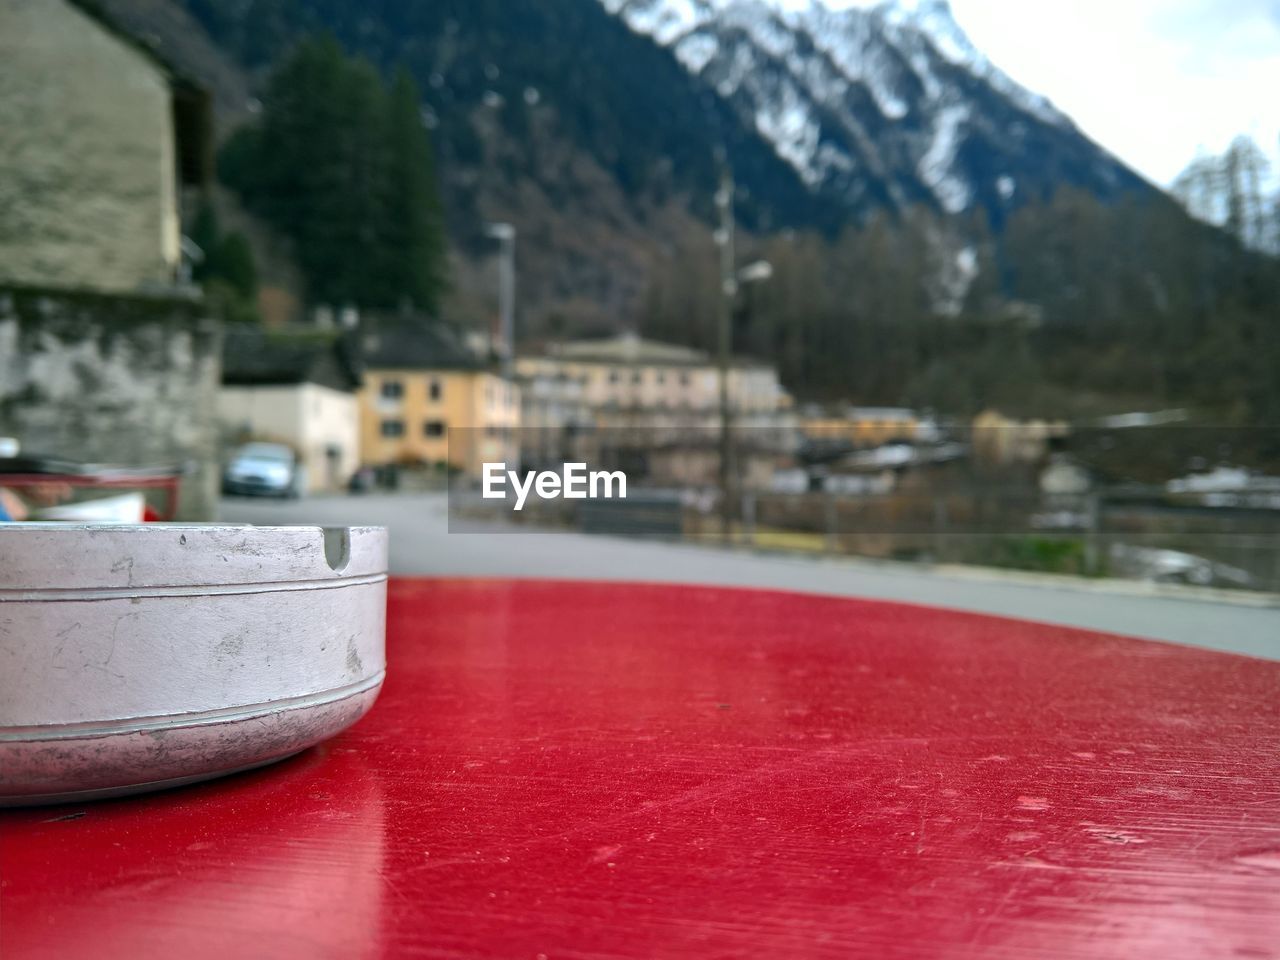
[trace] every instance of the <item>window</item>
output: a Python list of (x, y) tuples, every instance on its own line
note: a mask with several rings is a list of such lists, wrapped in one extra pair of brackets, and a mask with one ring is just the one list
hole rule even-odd
[(609, 383), (614, 384), (618, 383), (620, 378), (619, 372), (615, 370), (609, 372), (608, 379)]
[(664, 371), (658, 371), (656, 374), (656, 382), (660, 385), (665, 384), (666, 380), (666, 375)]
[(441, 381), (432, 377), (428, 384), (428, 392), (429, 400), (433, 401), (437, 401), (441, 400), (443, 391)]
[(403, 384), (397, 380), (388, 380), (381, 383), (380, 393), (381, 397), (386, 400), (400, 400), (403, 396)]
[(642, 372), (638, 370), (632, 374), (632, 380), (633, 384), (640, 384), (642, 381)]
[(445, 432), (445, 425), (443, 421), (435, 420), (424, 421), (423, 428), (424, 436), (431, 438), (436, 438), (444, 436)]
[(386, 419), (381, 421), (380, 427), (381, 437), (388, 438), (402, 437), (404, 434), (404, 424), (402, 420), (396, 419)]
[(679, 377), (680, 385), (685, 387), (689, 386), (690, 382), (689, 374), (686, 372), (682, 372)]

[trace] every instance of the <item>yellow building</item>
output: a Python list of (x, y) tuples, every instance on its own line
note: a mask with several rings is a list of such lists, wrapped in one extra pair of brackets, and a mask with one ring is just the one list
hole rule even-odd
[(972, 445), (976, 458), (987, 463), (1003, 464), (1036, 462), (1048, 455), (1051, 441), (1068, 436), (1070, 427), (1064, 420), (1048, 421), (1041, 419), (1020, 420), (1008, 417), (993, 409), (988, 409), (977, 415), (972, 422)]
[(877, 446), (893, 442), (907, 442), (923, 439), (928, 428), (915, 411), (905, 408), (881, 407), (849, 407), (835, 414), (823, 412), (802, 416), (800, 423), (801, 431), (808, 440), (843, 441), (856, 448)]
[(407, 326), (366, 333), (363, 338), (365, 377), (359, 396), (361, 459), (367, 465), (447, 465), (478, 480), (484, 462), (506, 462), (509, 470), (518, 468), (518, 429), (521, 417), (518, 388), (472, 356), (445, 331), (427, 326)]

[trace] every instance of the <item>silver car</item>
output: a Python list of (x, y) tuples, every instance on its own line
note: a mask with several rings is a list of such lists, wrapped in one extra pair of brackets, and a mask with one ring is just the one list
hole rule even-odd
[(255, 442), (239, 447), (232, 456), (223, 474), (222, 489), (225, 494), (273, 496), (294, 498), (300, 496), (305, 488), (303, 468), (293, 450), (282, 444)]

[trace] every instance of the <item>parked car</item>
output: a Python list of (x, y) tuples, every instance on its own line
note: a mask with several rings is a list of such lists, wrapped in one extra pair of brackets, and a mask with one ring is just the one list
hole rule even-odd
[(227, 465), (223, 475), (222, 488), (225, 494), (297, 497), (301, 495), (305, 486), (302, 466), (292, 449), (282, 444), (266, 443), (250, 443), (236, 449)]

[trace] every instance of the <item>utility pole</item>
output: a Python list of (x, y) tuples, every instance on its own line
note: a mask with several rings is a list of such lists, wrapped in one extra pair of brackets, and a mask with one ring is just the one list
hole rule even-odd
[(502, 345), (502, 371), (505, 378), (510, 380), (514, 373), (514, 329), (515, 275), (514, 254), (516, 235), (516, 228), (511, 223), (497, 222), (487, 224), (485, 229), (486, 235), (499, 241), (499, 278), (500, 334)]
[(733, 511), (731, 498), (733, 478), (730, 395), (729, 386), (732, 316), (738, 285), (735, 262), (733, 198), (734, 190), (732, 175), (727, 162), (722, 155), (720, 182), (715, 198), (719, 214), (719, 224), (715, 238), (720, 252), (721, 286), (718, 320), (718, 352), (720, 434), (719, 467), (722, 537), (726, 543), (731, 540)]

